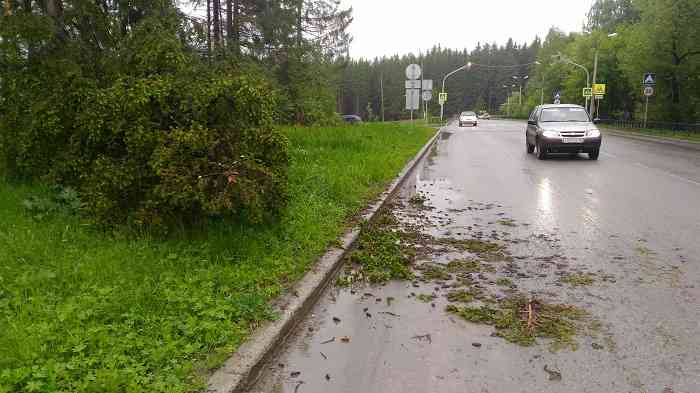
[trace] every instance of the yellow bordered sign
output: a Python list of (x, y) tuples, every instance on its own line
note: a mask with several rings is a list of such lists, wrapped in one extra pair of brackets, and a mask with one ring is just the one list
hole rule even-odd
[(593, 94), (593, 95), (598, 96), (602, 96), (606, 94), (606, 84), (593, 84), (592, 88)]

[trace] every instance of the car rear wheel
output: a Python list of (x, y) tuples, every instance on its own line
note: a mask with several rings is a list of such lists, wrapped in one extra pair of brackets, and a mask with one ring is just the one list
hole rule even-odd
[(598, 160), (599, 155), (600, 151), (599, 149), (595, 149), (589, 153), (588, 154), (590, 160)]
[(547, 159), (547, 154), (546, 150), (542, 147), (542, 144), (538, 141), (536, 144), (536, 155), (539, 160), (543, 160)]
[(532, 154), (534, 152), (535, 148), (535, 146), (528, 143), (526, 138), (526, 151), (528, 154)]

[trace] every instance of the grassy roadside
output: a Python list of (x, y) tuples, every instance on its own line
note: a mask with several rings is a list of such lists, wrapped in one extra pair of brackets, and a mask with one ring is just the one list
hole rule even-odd
[(380, 192), (434, 132), (427, 128), (393, 124), (369, 124), (356, 127), (287, 129), (291, 144), (290, 206), (281, 223), (253, 228), (219, 223), (195, 233), (182, 232), (164, 241), (120, 231), (109, 235), (98, 234), (79, 218), (59, 214), (37, 221), (23, 211), (23, 199), (46, 191), (36, 187), (11, 185), (0, 180), (0, 369), (0, 392), (141, 392), (192, 392), (203, 386), (203, 372), (219, 365), (259, 323), (273, 317), (267, 303), (304, 274), (315, 259), (343, 232), (347, 221)]
[(647, 129), (625, 128), (617, 128), (606, 126), (600, 126), (601, 130), (613, 131), (617, 131), (625, 133), (637, 134), (642, 136), (659, 137), (680, 140), (678, 141), (700, 142), (700, 132), (691, 132), (681, 131), (665, 130)]

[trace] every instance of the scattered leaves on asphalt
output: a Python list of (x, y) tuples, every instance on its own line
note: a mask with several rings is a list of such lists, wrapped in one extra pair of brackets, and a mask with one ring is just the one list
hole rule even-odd
[(548, 368), (548, 365), (544, 365), (544, 370), (548, 375), (548, 377), (550, 381), (561, 381), (562, 379), (562, 375), (560, 371)]

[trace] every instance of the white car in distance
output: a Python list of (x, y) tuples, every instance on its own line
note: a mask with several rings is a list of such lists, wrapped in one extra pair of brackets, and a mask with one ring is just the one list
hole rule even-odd
[(477, 126), (478, 122), (476, 113), (471, 111), (465, 111), (460, 114), (459, 121), (459, 127), (462, 127), (467, 124), (470, 124), (475, 127)]

